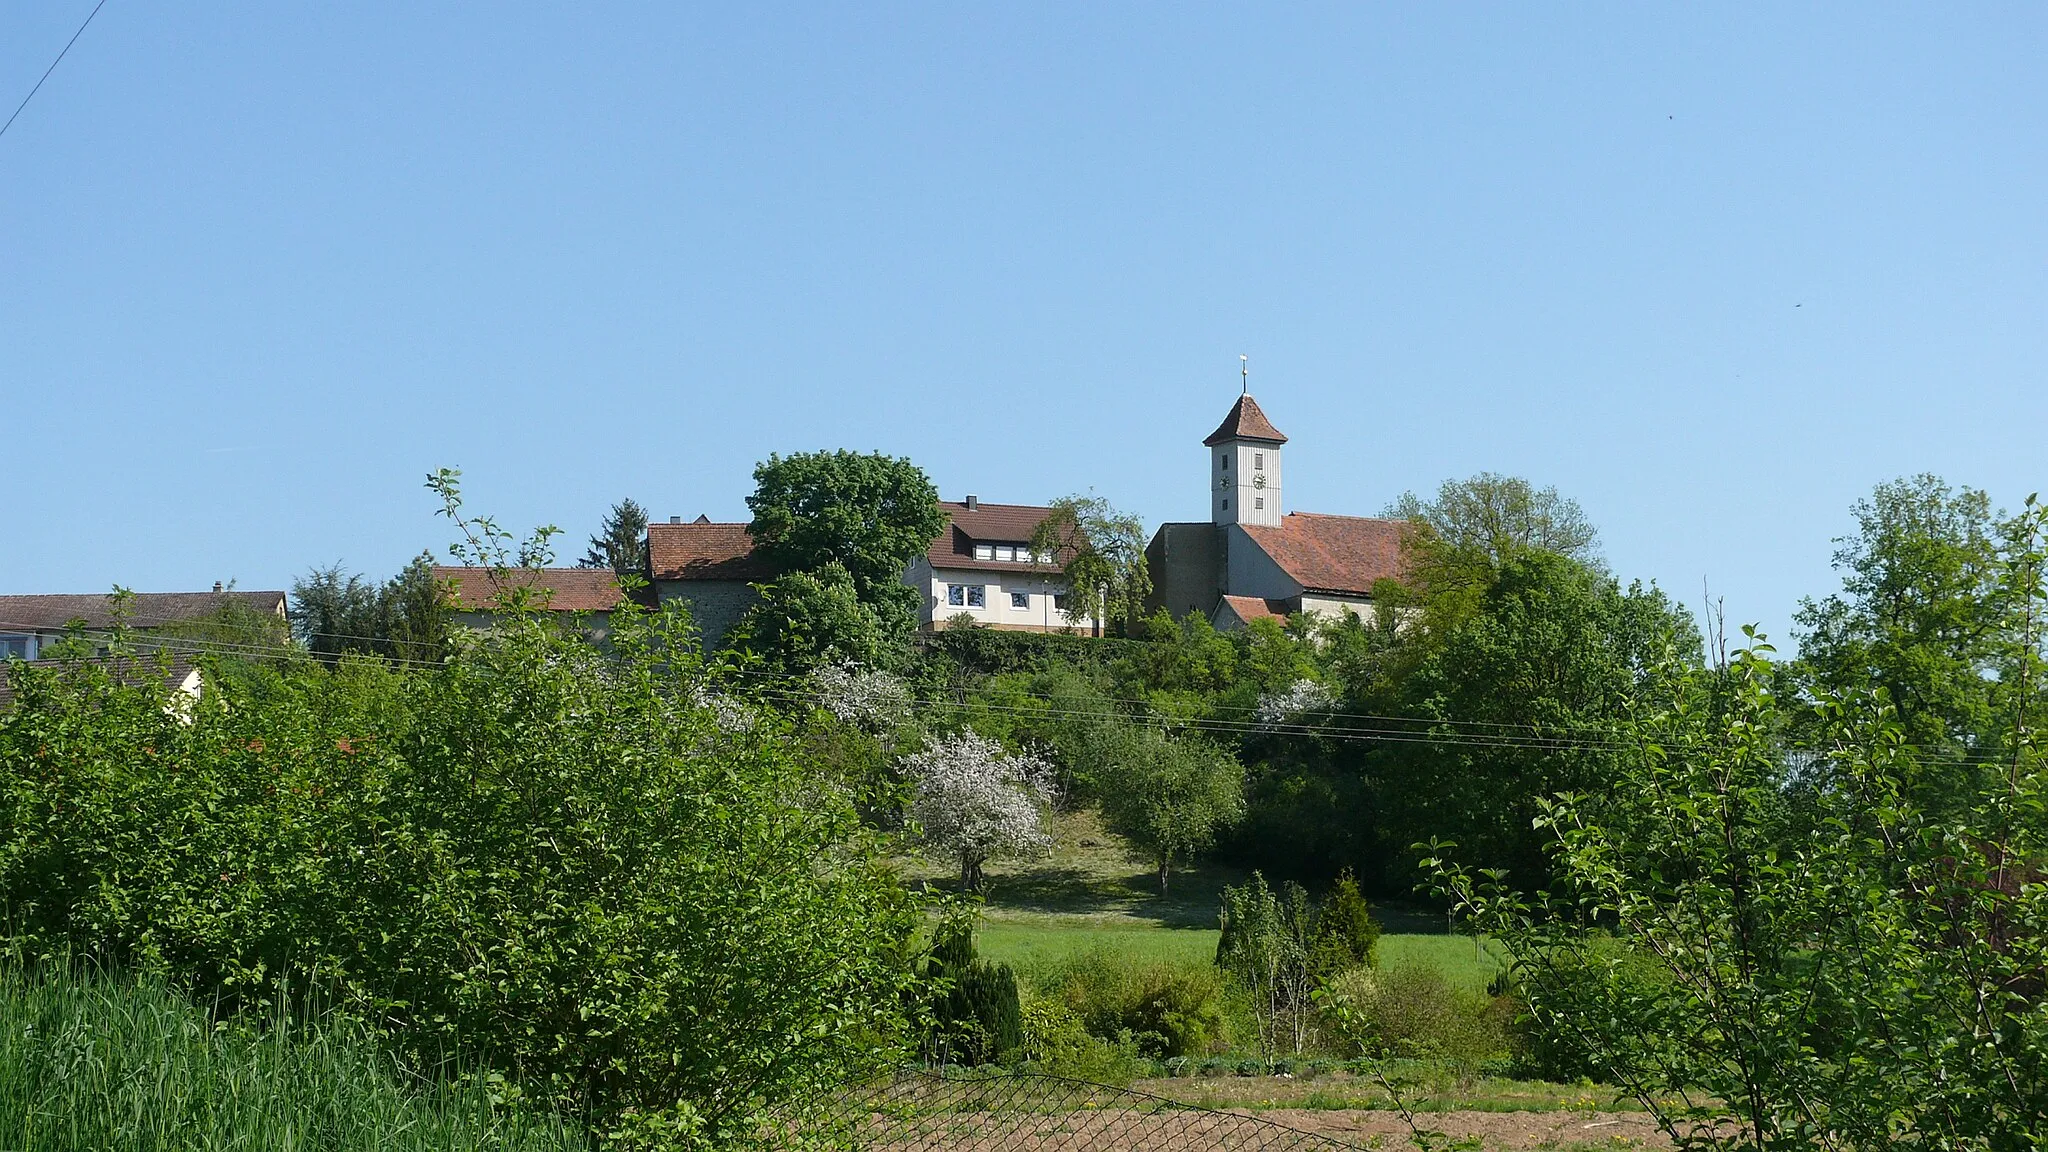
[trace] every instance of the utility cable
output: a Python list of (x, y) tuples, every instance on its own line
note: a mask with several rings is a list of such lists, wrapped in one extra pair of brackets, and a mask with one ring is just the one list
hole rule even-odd
[(0, 125), (0, 136), (4, 136), (7, 130), (46, 81), (92, 21), (107, 0), (99, 0), (92, 11), (53, 61), (49, 67), (8, 119), (5, 125)]

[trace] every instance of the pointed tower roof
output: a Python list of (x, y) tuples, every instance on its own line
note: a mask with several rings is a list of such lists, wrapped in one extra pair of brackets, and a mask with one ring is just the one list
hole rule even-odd
[(1254, 399), (1247, 393), (1240, 397), (1221, 424), (1204, 442), (1205, 446), (1213, 446), (1232, 440), (1257, 441), (1281, 445), (1288, 439), (1272, 425)]

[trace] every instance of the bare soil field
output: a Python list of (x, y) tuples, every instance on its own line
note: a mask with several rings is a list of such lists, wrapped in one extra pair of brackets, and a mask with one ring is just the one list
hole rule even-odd
[[(1415, 1147), (1408, 1124), (1399, 1113), (1385, 1110), (1286, 1109), (1227, 1113), (1196, 1111), (1155, 1112), (1105, 1108), (1065, 1112), (958, 1112), (907, 1123), (884, 1117), (858, 1144), (867, 1152), (1341, 1152), (1348, 1148), (1392, 1150)], [(1644, 1113), (1459, 1111), (1419, 1114), (1414, 1118), (1422, 1130), (1457, 1143), (1456, 1147), (1500, 1150), (1667, 1149), (1673, 1147)]]

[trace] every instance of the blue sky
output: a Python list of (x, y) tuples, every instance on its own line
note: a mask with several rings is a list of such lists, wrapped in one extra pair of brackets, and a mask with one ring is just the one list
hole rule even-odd
[[(1928, 469), (2012, 503), (2043, 485), (2048, 423), (2048, 9), (2040, 6), (1039, 5), (154, 5), (112, 0), (0, 145), (0, 476), (0, 592), (275, 587), (333, 560), (379, 576), (450, 538), (420, 480), (438, 465), (462, 467), (473, 507), (512, 525), (561, 524), (573, 551), (620, 495), (667, 515), (743, 520), (752, 464), (771, 452), (839, 446), (911, 456), (949, 496), (1029, 503), (1090, 488), (1155, 523), (1206, 515), (1204, 437), (1237, 393), (1238, 355), (1288, 446), (1291, 509), (1374, 515), (1402, 492), (1488, 469), (1555, 485), (1589, 510), (1613, 567), (1697, 604), (1703, 585), (1780, 636), (1799, 597), (1835, 587), (1827, 560), (1853, 500), (1881, 479)], [(91, 8), (88, 0), (0, 8), (0, 98), (11, 110)]]

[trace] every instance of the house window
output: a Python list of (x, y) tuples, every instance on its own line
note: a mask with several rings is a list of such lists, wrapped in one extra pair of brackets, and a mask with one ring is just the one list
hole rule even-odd
[(1030, 605), (1030, 594), (1023, 592), (1010, 592), (1010, 604), (1012, 609), (1028, 609)]
[(1255, 454), (1255, 470), (1263, 470), (1264, 462), (1262, 452)]
[(991, 560), (995, 558), (995, 550), (993, 545), (987, 544), (976, 544), (974, 554), (977, 560)]
[(985, 591), (985, 585), (970, 585), (965, 587), (967, 606), (971, 608), (981, 608), (986, 606)]
[(1067, 610), (1068, 600), (1067, 594), (1062, 593), (1055, 593), (1053, 599), (1053, 605), (1055, 610), (1063, 612)]
[(32, 638), (26, 635), (0, 635), (0, 660), (11, 658), (29, 659), (29, 645)]
[(1008, 562), (1016, 559), (1015, 548), (1010, 545), (999, 545), (994, 548), (994, 560)]
[(965, 606), (965, 585), (952, 584), (947, 587), (947, 602), (949, 606)]

